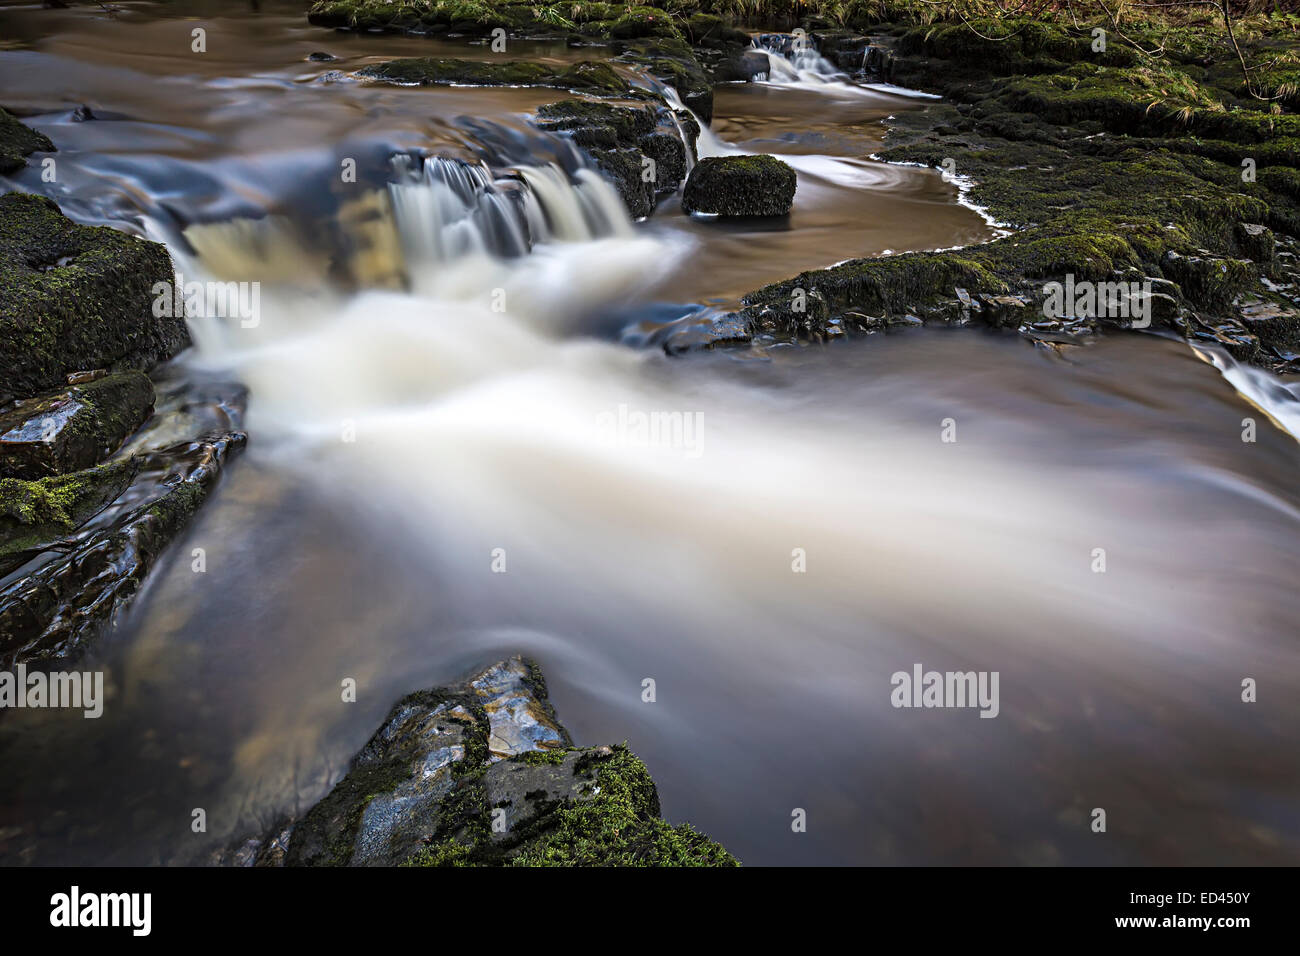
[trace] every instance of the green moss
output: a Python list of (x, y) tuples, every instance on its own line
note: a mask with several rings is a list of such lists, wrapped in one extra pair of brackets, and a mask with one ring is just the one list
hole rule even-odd
[(13, 478), (0, 478), (0, 573), (74, 531), (117, 499), (128, 486), (138, 471), (138, 461), (132, 458), (68, 474), (30, 481)]
[(710, 157), (701, 160), (692, 170), (683, 193), (682, 206), (685, 211), (732, 216), (780, 216), (789, 213), (797, 187), (797, 175), (788, 164), (770, 155)]
[[(436, 837), (406, 862), (413, 866), (737, 866), (737, 861), (725, 849), (687, 825), (671, 825), (661, 819), (657, 791), (645, 765), (624, 746), (586, 751), (574, 764), (574, 775), (587, 782), (581, 799), (562, 801), (539, 801), (532, 816), (505, 839), (494, 843), (488, 834), (486, 805), (464, 815), (483, 826), (479, 829), (462, 828), (459, 838)], [(575, 751), (550, 751), (545, 758), (527, 755), (513, 758), (516, 762), (560, 764)]]
[(153, 285), (174, 279), (169, 256), (163, 247), (106, 227), (79, 226), (62, 215), (53, 200), (22, 193), (0, 195), (0, 402), (8, 397), (29, 395), (61, 385), (69, 372), (99, 368), (143, 368), (174, 355), (191, 342), (183, 317), (161, 318), (152, 315)]
[(496, 62), (447, 58), (419, 57), (390, 61), (363, 69), (360, 75), (387, 82), (418, 85), (453, 84), (483, 86), (533, 86), (552, 87), (609, 96), (642, 95), (630, 87), (624, 78), (608, 64), (586, 61), (560, 68), (534, 62), (517, 60)]

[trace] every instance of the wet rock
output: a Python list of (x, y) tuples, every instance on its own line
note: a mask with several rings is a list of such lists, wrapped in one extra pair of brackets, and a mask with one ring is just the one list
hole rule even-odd
[(684, 211), (729, 216), (781, 216), (789, 213), (797, 186), (795, 171), (788, 165), (771, 155), (731, 157), (712, 157), (701, 160), (692, 171), (684, 190), (682, 203)]
[(651, 39), (616, 45), (619, 61), (638, 66), (675, 90), (682, 103), (706, 124), (710, 123), (713, 115), (713, 82), (689, 45), (679, 37), (658, 37)]
[(52, 142), (43, 134), (29, 128), (4, 110), (0, 108), (0, 174), (9, 174), (26, 166), (26, 156), (33, 152), (54, 152), (55, 148)]
[(1300, 349), (1300, 308), (1276, 301), (1258, 300), (1242, 305), (1238, 310), (1243, 328), (1280, 355), (1293, 354)]
[(308, 55), (307, 60), (313, 62), (333, 62), (338, 58), (333, 55), (322, 51), (315, 51)]
[(1177, 283), (1185, 297), (1196, 306), (1208, 309), (1222, 308), (1231, 303), (1232, 299), (1253, 284), (1256, 278), (1255, 266), (1249, 261), (1205, 256), (1185, 256), (1170, 250), (1161, 261), (1161, 267), (1166, 277)]
[[(138, 476), (129, 493), (138, 495), (107, 524), (96, 521), (61, 544), (53, 557), (23, 577), (0, 588), (0, 667), (11, 668), (18, 663), (56, 667), (74, 662), (136, 592), (169, 543), (181, 533), (213, 487), (229, 455), (245, 446), (246, 436), (240, 431), (149, 451), (137, 457)], [(60, 488), (56, 478), (47, 487)], [(76, 515), (64, 523), (76, 523)], [(106, 498), (111, 488), (101, 489)]]
[(615, 186), (633, 218), (643, 218), (653, 212), (655, 197), (677, 191), (686, 175), (687, 143), (693, 152), (698, 128), (687, 114), (677, 114), (665, 106), (622, 106), (586, 100), (568, 100), (541, 106), (535, 125), (542, 129), (567, 134), (592, 157), (598, 167)]
[(170, 257), (163, 247), (110, 228), (81, 226), (64, 217), (53, 200), (22, 193), (0, 195), (0, 403), (62, 385), (68, 374), (85, 369), (145, 369), (171, 357), (191, 343), (184, 317), (156, 317), (153, 313), (153, 285), (174, 279)]
[(146, 374), (132, 371), (116, 374), (19, 402), (9, 409), (0, 411), (0, 477), (35, 479), (88, 468), (110, 456), (151, 415), (154, 404), (154, 389)]
[(751, 36), (746, 32), (730, 25), (721, 16), (700, 12), (691, 15), (685, 24), (685, 35), (693, 45), (714, 48), (725, 48), (739, 46), (750, 46)]
[(287, 827), (278, 824), (263, 838), (239, 842), (213, 859), (221, 865), (276, 865), (279, 844), (284, 865), (736, 865), (727, 851), (686, 825), (671, 826), (659, 818), (658, 795), (643, 764), (624, 747), (575, 748), (556, 718), (538, 667), (525, 659), (513, 658), (489, 667), (461, 684), (414, 693), (402, 699), (354, 759), (346, 776), (300, 820)]
[(1262, 224), (1248, 223), (1239, 223), (1236, 227), (1237, 240), (1244, 256), (1256, 263), (1267, 265), (1273, 261), (1275, 254), (1275, 240), (1273, 232)]
[(62, 542), (65, 538), (115, 501), (133, 481), (140, 467), (134, 457), (74, 473), (30, 481), (12, 478), (0, 478), (0, 577), (39, 554)]

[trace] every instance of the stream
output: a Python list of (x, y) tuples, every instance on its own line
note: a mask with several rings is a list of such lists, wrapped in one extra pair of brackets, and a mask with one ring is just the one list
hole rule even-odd
[[(362, 66), (401, 56), (491, 57), (488, 47), (447, 39), (335, 33), (308, 25), (298, 3), (124, 5), (124, 14), (0, 6), (2, 102), (57, 143), (58, 182), (43, 183), (37, 163), (0, 185), (54, 196), (70, 216), (165, 241), (186, 278), (260, 281), (260, 322), (193, 319), (194, 347), (160, 372), (160, 381), (248, 391), (248, 447), (115, 629), (78, 668), (104, 670), (109, 698), (100, 720), (60, 711), (13, 711), (0, 720), (0, 863), (202, 864), (216, 848), (306, 810), (334, 784), (398, 697), (516, 652), (540, 661), (560, 717), (579, 745), (627, 741), (654, 774), (667, 820), (692, 822), (748, 864), (1294, 864), (1300, 857), (1300, 664), (1296, 652), (1300, 555), (1296, 387), (1170, 338), (1121, 333), (1053, 351), (1006, 332), (924, 328), (811, 346), (668, 353), (664, 346), (689, 325), (734, 309), (747, 291), (849, 258), (969, 245), (1001, 233), (935, 171), (873, 162), (890, 116), (928, 102), (907, 92), (812, 76), (796, 61), (757, 83), (720, 85), (702, 150), (776, 153), (797, 168), (798, 190), (789, 220), (726, 223), (685, 216), (673, 197), (640, 223), (564, 138), (529, 125), (536, 108), (566, 95), (550, 88), (393, 87), (355, 79)], [(892, 707), (891, 674), (924, 669), (999, 672), (1000, 713)], [(510, 56), (560, 63), (602, 56), (599, 50), (511, 40)], [(190, 53), (190, 14), (202, 18), (208, 53)], [(1242, 679), (1255, 678), (1268, 709), (1241, 702)], [(337, 185), (345, 159), (360, 171), (354, 194)], [(636, 426), (655, 417), (675, 423), (669, 434)], [(1088, 827), (1096, 807), (1107, 809), (1107, 833)], [(208, 832), (191, 831), (192, 809), (206, 810)], [(356, 703), (340, 700), (345, 678), (357, 683)], [(1242, 441), (1244, 418), (1259, 423), (1255, 442)]]

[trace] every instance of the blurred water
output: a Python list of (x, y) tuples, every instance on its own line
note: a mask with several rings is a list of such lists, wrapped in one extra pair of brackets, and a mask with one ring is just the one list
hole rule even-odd
[[(927, 330), (814, 348), (671, 358), (620, 346), (612, 329), (632, 315), (720, 301), (795, 271), (799, 254), (826, 261), (921, 241), (944, 246), (989, 235), (934, 174), (867, 163), (881, 111), (838, 125), (828, 100), (797, 124), (772, 97), (809, 91), (739, 90), (719, 97), (719, 128), (749, 150), (787, 130), (802, 173), (795, 215), (773, 238), (706, 228), (665, 208), (635, 228), (558, 145), (530, 133), (520, 114), (555, 91), (419, 91), (347, 86), (340, 96), (286, 74), (334, 64), (287, 64), (301, 49), (340, 45), (359, 63), (424, 41), (327, 35), (272, 11), (211, 21), (216, 37), (278, 34), (182, 78), (164, 54), (128, 53), (143, 28), (162, 38), (178, 24), (160, 14), (131, 23), (47, 10), (64, 31), (41, 40), (33, 12), (4, 11), (0, 24), (25, 23), (30, 47), (0, 54), (0, 77), (33, 107), (92, 90), (134, 124), (37, 122), (60, 144), (66, 197), (83, 216), (128, 224), (168, 239), (187, 274), (261, 279), (261, 323), (195, 322), (198, 345), (175, 369), (195, 381), (237, 380), (250, 387), (250, 447), (122, 623), (85, 664), (106, 669), (112, 696), (100, 721), (26, 710), (0, 721), (0, 856), (5, 862), (184, 863), (319, 799), (402, 692), (447, 681), (501, 654), (527, 652), (541, 660), (562, 719), (582, 744), (628, 740), (656, 775), (667, 816), (696, 823), (749, 863), (1295, 863), (1298, 857), (1297, 466), (1281, 385), (1172, 341), (1127, 334), (1055, 354), (1005, 334)], [(309, 223), (336, 219), (343, 203), (302, 187), (333, 175), (337, 136), (363, 116), (380, 186), (392, 153), (423, 148), (477, 162), (523, 144), (534, 161), (399, 177), (375, 227), (394, 231), (394, 286), (358, 289), (335, 284)], [(890, 675), (919, 663), (927, 669), (998, 671), (1001, 713), (892, 708)], [(169, 76), (166, 97), (104, 71)], [(268, 100), (312, 122), (279, 136)], [(920, 181), (930, 193), (900, 214), (898, 195)], [(641, 415), (677, 424), (666, 436), (636, 430)], [(207, 809), (210, 833), (190, 832), (192, 808)], [(1240, 702), (1244, 677), (1259, 680), (1259, 703)], [(1108, 833), (1089, 832), (1094, 807), (1107, 809)], [(358, 703), (341, 703), (340, 681), (358, 680)], [(1245, 417), (1258, 418), (1258, 441), (1241, 441)], [(182, 130), (163, 147), (166, 108)], [(793, 810), (807, 811), (807, 833), (791, 832)], [(206, 550), (206, 573), (191, 570), (194, 547)], [(239, 137), (215, 126), (235, 109)], [(862, 220), (835, 218), (845, 196)], [(453, 115), (477, 95), (474, 123)]]

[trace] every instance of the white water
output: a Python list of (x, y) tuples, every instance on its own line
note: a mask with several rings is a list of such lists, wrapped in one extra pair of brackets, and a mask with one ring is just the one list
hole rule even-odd
[[(411, 290), (303, 297), (297, 288), (264, 291), (264, 320), (256, 330), (197, 324), (198, 364), (233, 371), (252, 388), (251, 428), (286, 466), (316, 477), (349, 475), (400, 508), (452, 578), (477, 575), (490, 546), (505, 544), (521, 565), (542, 568), (538, 594), (580, 586), (609, 615), (642, 604), (641, 582), (650, 579), (675, 595), (675, 616), (718, 626), (761, 609), (774, 622), (818, 604), (886, 643), (863, 652), (883, 660), (892, 634), (921, 633), (947, 654), (1044, 652), (1070, 660), (1084, 653), (1064, 635), (1087, 632), (1091, 656), (1102, 646), (1162, 645), (1176, 634), (1184, 653), (1212, 654), (1226, 634), (1218, 607), (1189, 594), (1172, 603), (1152, 601), (1154, 578), (1170, 566), (1156, 554), (1194, 553), (1201, 532), (1178, 522), (1162, 527), (1159, 549), (1126, 515), (1083, 511), (1066, 503), (1119, 492), (1115, 477), (1038, 463), (1032, 483), (994, 445), (941, 445), (936, 433), (878, 415), (854, 423), (852, 445), (844, 444), (841, 416), (782, 407), (763, 395), (727, 382), (667, 383), (654, 373), (658, 359), (606, 343), (565, 338), (576, 316), (615, 305), (669, 273), (685, 249), (633, 234), (609, 188), (594, 178), (572, 185), (555, 169), (521, 170), (530, 191), (518, 220), (493, 199), (490, 207), (511, 223), (500, 237), (474, 218), (492, 193), (486, 170), (438, 170), (393, 189), (394, 225), (406, 254)], [(622, 406), (641, 411), (700, 415), (705, 423), (699, 450), (608, 440), (597, 421)], [(1128, 551), (1137, 570), (1096, 589), (1087, 557), (1098, 541)], [(819, 574), (800, 580), (801, 600), (789, 603), (791, 549), (815, 555)], [(514, 245), (540, 215), (549, 228), (529, 253), (508, 256), (487, 251), (503, 241)], [(794, 668), (802, 653), (796, 642), (747, 648)], [(808, 508), (810, 491), (888, 489), (888, 493), (843, 494), (832, 509)], [(609, 560), (611, 550), (635, 542), (636, 570)], [(684, 554), (680, 530), (711, 546)], [(935, 578), (945, 581), (945, 601), (932, 600)]]

